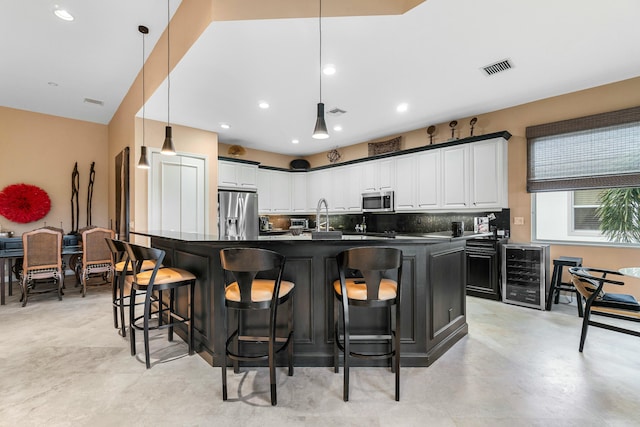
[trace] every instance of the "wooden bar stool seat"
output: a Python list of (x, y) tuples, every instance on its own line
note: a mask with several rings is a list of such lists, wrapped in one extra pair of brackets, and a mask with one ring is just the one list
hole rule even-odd
[(552, 305), (552, 301), (557, 305), (559, 302), (560, 291), (571, 292), (576, 294), (579, 317), (583, 317), (583, 303), (582, 298), (572, 282), (562, 282), (563, 267), (581, 267), (583, 259), (578, 257), (570, 257), (562, 256), (553, 260), (554, 266), (549, 290), (546, 303), (546, 310), (550, 312)]

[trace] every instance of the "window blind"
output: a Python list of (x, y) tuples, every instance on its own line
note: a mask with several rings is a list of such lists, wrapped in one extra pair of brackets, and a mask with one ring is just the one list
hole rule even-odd
[(531, 127), (526, 130), (528, 149), (528, 167), (527, 192), (574, 190), (594, 188), (640, 187), (640, 106), (623, 110)]

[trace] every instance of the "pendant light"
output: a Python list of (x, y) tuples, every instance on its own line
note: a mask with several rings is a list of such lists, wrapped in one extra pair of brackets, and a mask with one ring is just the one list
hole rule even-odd
[(167, 125), (165, 128), (165, 139), (160, 152), (165, 155), (175, 155), (176, 153), (175, 147), (172, 140), (172, 129), (170, 125), (170, 0), (167, 0)]
[(322, 0), (319, 0), (319, 57), (320, 61), (319, 72), (320, 79), (319, 80), (319, 89), (320, 101), (317, 105), (317, 118), (314, 131), (312, 137), (315, 139), (327, 139), (329, 136), (324, 116), (324, 103), (322, 103), (322, 51)]
[(137, 167), (143, 169), (150, 169), (150, 164), (149, 159), (147, 153), (147, 148), (145, 145), (145, 104), (146, 100), (145, 95), (145, 35), (148, 34), (149, 30), (146, 26), (140, 25), (137, 30), (142, 34), (142, 103), (142, 140), (141, 155)]

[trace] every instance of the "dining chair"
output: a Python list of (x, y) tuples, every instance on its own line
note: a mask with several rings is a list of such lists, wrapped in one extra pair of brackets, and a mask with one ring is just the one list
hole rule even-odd
[(116, 233), (112, 230), (98, 227), (94, 227), (82, 231), (82, 253), (81, 262), (76, 265), (76, 273), (80, 280), (82, 297), (86, 296), (87, 283), (90, 277), (100, 276), (107, 284), (113, 276), (114, 266), (112, 257), (112, 253), (105, 239), (113, 239)]
[[(640, 337), (640, 332), (637, 327), (631, 328), (625, 326), (623, 322), (611, 323), (592, 320), (592, 314), (622, 320), (634, 322), (640, 322), (640, 304), (633, 295), (609, 292), (605, 292), (604, 285), (625, 286), (624, 282), (617, 279), (625, 275), (612, 270), (584, 267), (569, 267), (573, 285), (580, 296), (577, 303), (582, 304), (582, 297), (585, 301), (579, 349), (579, 353), (583, 351), (589, 325)], [(616, 279), (612, 279), (613, 275)]]
[[(272, 406), (277, 404), (276, 373), (276, 354), (286, 349), (288, 350), (288, 375), (293, 376), (293, 298), (294, 282), (282, 280), (286, 257), (276, 252), (257, 248), (229, 248), (220, 250), (221, 267), (230, 274), (225, 275), (224, 292), (225, 297), (224, 302), (226, 310), (224, 314), (225, 348), (222, 363), (223, 400), (227, 401), (227, 359), (233, 360), (234, 371), (239, 372), (238, 361), (252, 361), (267, 360), (269, 368), (271, 401)], [(241, 313), (248, 315), (257, 311), (268, 312), (267, 336), (255, 336), (255, 330), (248, 332), (242, 329), (243, 323), (240, 319)], [(277, 337), (277, 321), (278, 307), (289, 301), (285, 333)], [(240, 345), (250, 343), (255, 345), (266, 344), (266, 351), (258, 353), (249, 351)], [(229, 310), (234, 310), (236, 321), (233, 332), (229, 335), (228, 322)], [(262, 272), (261, 278), (256, 277)]]
[[(339, 352), (344, 353), (343, 394), (343, 401), (349, 401), (349, 391), (350, 357), (366, 359), (392, 359), (392, 369), (395, 373), (395, 400), (400, 401), (400, 376), (401, 300), (402, 250), (385, 247), (356, 247), (339, 253), (336, 258), (338, 266), (339, 278), (333, 282), (333, 290), (338, 304), (334, 304), (334, 372), (339, 373)], [(350, 308), (386, 308), (390, 311), (395, 305), (395, 329), (393, 323), (391, 314), (389, 311), (387, 330), (382, 334), (356, 334), (351, 329), (354, 313)], [(373, 341), (388, 345), (389, 351), (382, 352), (374, 351), (354, 351), (353, 345), (370, 345)], [(387, 272), (395, 270), (395, 279), (386, 277)], [(363, 316), (370, 316), (373, 310), (357, 313)]]
[[(26, 306), (29, 294), (33, 294), (57, 291), (58, 299), (62, 301), (64, 278), (64, 273), (62, 267), (62, 232), (46, 228), (40, 228), (23, 234), (22, 238), (24, 254), (20, 281), (21, 283), (21, 297), (22, 307)], [(46, 282), (53, 282), (55, 286), (42, 288), (41, 286)]]

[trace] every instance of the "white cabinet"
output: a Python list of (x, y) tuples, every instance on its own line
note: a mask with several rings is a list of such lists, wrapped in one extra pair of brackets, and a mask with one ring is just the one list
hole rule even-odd
[(416, 157), (413, 155), (404, 155), (396, 158), (395, 170), (396, 174), (395, 179), (398, 185), (395, 191), (395, 207), (396, 211), (413, 210), (417, 209), (417, 189), (418, 183), (416, 179), (417, 169)]
[(324, 169), (322, 170), (308, 172), (307, 179), (307, 209), (311, 212), (315, 212), (319, 199), (325, 198), (331, 208), (332, 204), (330, 192), (332, 183), (331, 178), (331, 169)]
[(468, 144), (463, 144), (441, 149), (442, 173), (442, 203), (441, 207), (447, 209), (465, 209), (469, 207), (469, 175)]
[(442, 177), (441, 168), (441, 154), (440, 150), (431, 150), (420, 153), (415, 156), (416, 160), (417, 176), (417, 196), (416, 207), (421, 210), (430, 209), (438, 209), (441, 205), (441, 181)]
[(382, 159), (361, 163), (362, 177), (362, 192), (375, 191), (393, 190), (395, 182), (395, 158), (388, 158), (386, 159)]
[(290, 172), (264, 169), (258, 169), (258, 194), (259, 212), (266, 213), (287, 213), (291, 211), (291, 181)]
[(256, 164), (252, 164), (228, 161), (222, 160), (218, 160), (218, 188), (225, 189), (255, 190), (257, 187), (257, 179), (258, 167)]
[(445, 148), (441, 149), (442, 161), (442, 208), (468, 209), (479, 210), (504, 208), (508, 207), (508, 180), (507, 157), (507, 141), (500, 137), (487, 140)]
[(291, 208), (292, 212), (304, 212), (308, 211), (307, 200), (307, 172), (297, 172), (295, 173), (291, 173), (291, 195), (292, 193)]
[(361, 212), (361, 193), (362, 169), (357, 165), (349, 165), (337, 167), (330, 169), (331, 181), (331, 185), (328, 190), (327, 199), (329, 203), (329, 210), (333, 212)]
[(507, 143), (502, 137), (470, 144), (471, 174), (471, 203), (472, 207), (481, 209), (490, 208), (508, 207), (508, 180), (507, 157)]

